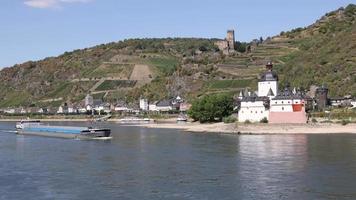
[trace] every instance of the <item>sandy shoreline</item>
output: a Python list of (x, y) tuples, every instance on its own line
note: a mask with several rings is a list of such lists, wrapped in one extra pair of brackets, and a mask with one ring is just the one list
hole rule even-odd
[(156, 124), (149, 124), (133, 125), (137, 126), (149, 128), (172, 129), (181, 129), (188, 132), (195, 132), (218, 133), (243, 134), (252, 134), (256, 135), (267, 134), (346, 134), (356, 134), (356, 124), (349, 124), (344, 126), (340, 124), (333, 124), (329, 123), (325, 124), (238, 124), (240, 123), (233, 124), (215, 123), (211, 124), (189, 123), (184, 124), (168, 123), (158, 123)]

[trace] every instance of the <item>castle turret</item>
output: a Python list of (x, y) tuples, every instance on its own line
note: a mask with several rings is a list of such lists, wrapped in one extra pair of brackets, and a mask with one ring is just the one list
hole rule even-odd
[(277, 73), (273, 71), (273, 64), (270, 60), (266, 65), (266, 72), (265, 72), (260, 76), (258, 84), (258, 96), (263, 97), (263, 96), (267, 96), (271, 98), (270, 99), (278, 95), (278, 77)]

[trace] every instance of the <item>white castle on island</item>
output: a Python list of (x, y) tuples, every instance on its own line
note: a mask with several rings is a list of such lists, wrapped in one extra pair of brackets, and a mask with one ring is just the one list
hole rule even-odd
[(307, 123), (307, 116), (305, 110), (305, 96), (299, 91), (286, 89), (283, 91), (278, 91), (278, 77), (277, 73), (273, 70), (273, 66), (272, 62), (268, 62), (266, 66), (266, 71), (260, 77), (258, 83), (258, 92), (240, 92), (239, 98), (240, 104), (240, 108), (238, 114), (238, 118), (239, 122), (244, 122), (248, 121), (253, 122), (259, 122), (263, 120), (267, 120), (271, 123)]

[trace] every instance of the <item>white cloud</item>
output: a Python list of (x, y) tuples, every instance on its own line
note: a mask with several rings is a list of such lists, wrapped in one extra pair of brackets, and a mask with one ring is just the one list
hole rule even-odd
[(90, 0), (25, 0), (24, 4), (30, 7), (46, 9), (44, 8), (60, 8), (62, 4), (69, 3), (86, 3), (92, 1)]

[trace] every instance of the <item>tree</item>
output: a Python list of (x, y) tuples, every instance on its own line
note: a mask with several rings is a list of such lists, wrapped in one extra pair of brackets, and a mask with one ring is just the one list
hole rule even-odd
[(236, 43), (235, 41), (235, 50), (242, 53), (246, 52), (247, 44), (248, 43), (242, 42), (237, 41)]
[(226, 116), (232, 115), (231, 114), (233, 110), (233, 100), (232, 96), (223, 94), (217, 94), (213, 95), (208, 95), (194, 101), (191, 108), (188, 112), (188, 113), (195, 121), (199, 121), (202, 123), (211, 122), (222, 121), (223, 117), (228, 117)]

